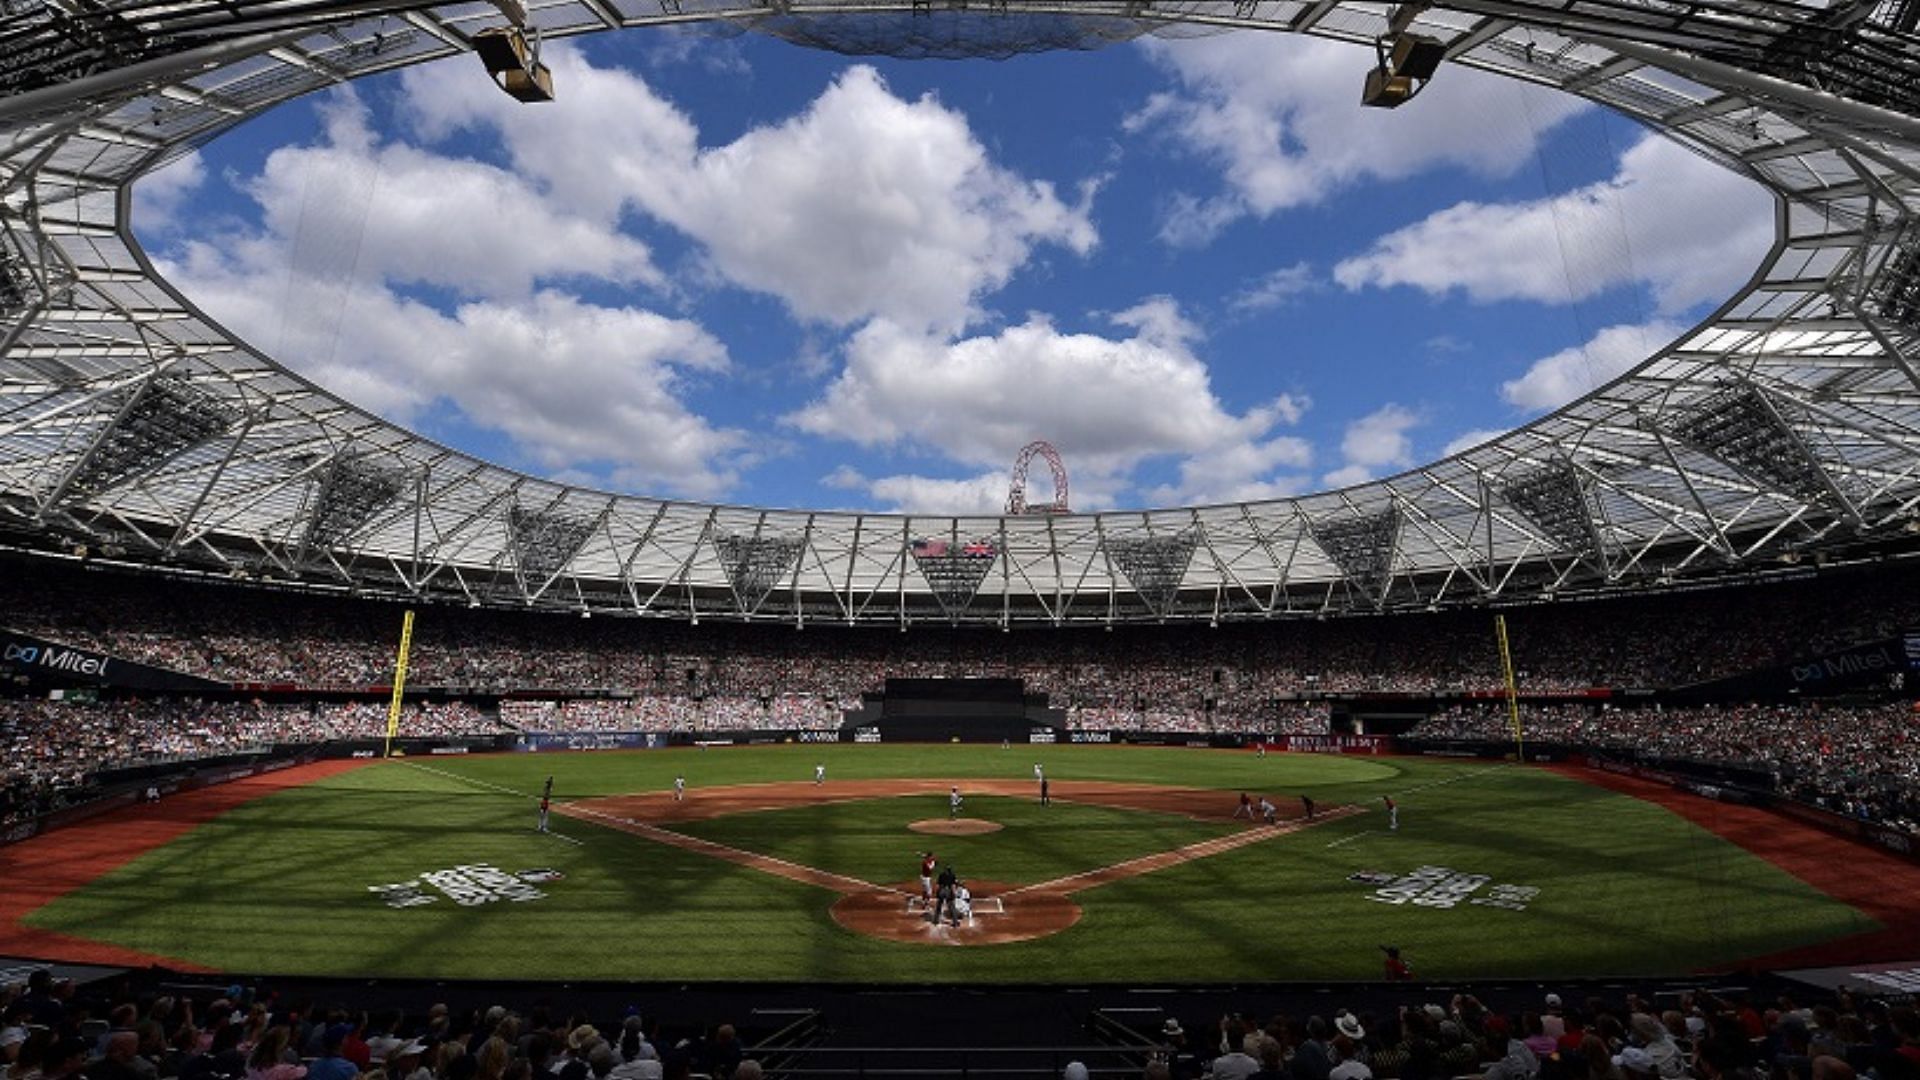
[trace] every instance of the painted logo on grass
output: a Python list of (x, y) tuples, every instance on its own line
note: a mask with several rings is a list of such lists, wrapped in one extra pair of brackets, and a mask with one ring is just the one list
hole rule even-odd
[(400, 909), (430, 905), (444, 897), (461, 906), (478, 906), (502, 901), (525, 902), (543, 899), (547, 894), (533, 886), (535, 882), (551, 882), (565, 877), (561, 872), (550, 868), (540, 868), (515, 874), (500, 870), (488, 864), (478, 863), (427, 872), (409, 881), (368, 886), (368, 890), (390, 907)]
[(1349, 875), (1348, 880), (1376, 886), (1367, 897), (1371, 901), (1393, 905), (1408, 905), (1437, 909), (1451, 909), (1464, 901), (1473, 905), (1523, 912), (1541, 891), (1538, 887), (1509, 884), (1493, 884), (1490, 875), (1460, 872), (1444, 866), (1427, 865), (1404, 875), (1396, 875), (1380, 871), (1366, 870)]

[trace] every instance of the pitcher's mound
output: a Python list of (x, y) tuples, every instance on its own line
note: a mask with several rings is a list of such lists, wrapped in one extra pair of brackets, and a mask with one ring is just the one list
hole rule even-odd
[(999, 823), (980, 819), (960, 818), (958, 819), (925, 819), (911, 823), (908, 827), (912, 831), (931, 834), (957, 836), (968, 836), (985, 834), (1000, 831), (1004, 826)]

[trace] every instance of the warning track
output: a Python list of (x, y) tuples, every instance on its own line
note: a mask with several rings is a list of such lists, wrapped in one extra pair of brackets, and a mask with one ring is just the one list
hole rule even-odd
[[(907, 943), (946, 945), (985, 945), (1028, 940), (1064, 931), (1079, 920), (1082, 909), (1070, 898), (1078, 892), (1204, 858), (1365, 812), (1354, 806), (1328, 807), (1309, 820), (1296, 815), (1275, 825), (1249, 824), (1232, 834), (1029, 885), (968, 881), (977, 901), (1001, 899), (1004, 913), (978, 917), (957, 927), (932, 923), (921, 913), (909, 910), (908, 899), (919, 895), (919, 882), (882, 885), (685, 835), (662, 825), (706, 820), (734, 814), (886, 798), (946, 794), (954, 781), (910, 779), (828, 783), (791, 782), (690, 789), (682, 801), (662, 792), (588, 799), (554, 806), (558, 812), (776, 876), (842, 893), (830, 911), (837, 924), (863, 935)], [(1175, 814), (1199, 821), (1232, 823), (1238, 804), (1233, 795), (1213, 790), (1104, 782), (1053, 781), (1049, 793), (1055, 801)], [(1034, 781), (968, 781), (960, 783), (963, 795), (1035, 796)]]

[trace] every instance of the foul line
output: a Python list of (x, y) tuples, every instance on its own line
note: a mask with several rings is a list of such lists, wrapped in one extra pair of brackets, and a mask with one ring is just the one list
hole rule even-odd
[[(409, 761), (403, 761), (402, 764), (463, 783), (515, 797), (538, 802), (538, 796), (499, 785)], [(566, 835), (548, 830), (543, 835), (577, 846), (583, 846), (583, 841)]]
[(1334, 807), (1310, 819), (1295, 819), (1278, 826), (1255, 826), (1224, 836), (1011, 890), (1001, 895), (1010, 896), (1022, 893), (1046, 891), (1066, 895), (1115, 881), (1142, 875), (1311, 828), (1335, 820), (1365, 812), (1357, 806)]
[(801, 883), (829, 888), (842, 893), (889, 892), (912, 895), (904, 891), (878, 885), (856, 878), (686, 835), (628, 818), (621, 818), (584, 806), (564, 805), (556, 808), (568, 816), (599, 819), (610, 827), (672, 846)]

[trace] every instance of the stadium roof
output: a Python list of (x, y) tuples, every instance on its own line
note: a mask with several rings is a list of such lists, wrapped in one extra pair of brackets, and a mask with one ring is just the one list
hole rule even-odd
[[(416, 436), (313, 385), (212, 322), (157, 274), (131, 235), (129, 184), (247, 117), (317, 88), (466, 51), (517, 4), (352, 0), (68, 0), (10, 5), (0, 24), (0, 116), (5, 197), (0, 204), (0, 527), (18, 545), (124, 560), (481, 603), (777, 620), (1047, 622), (1246, 617), (1485, 603), (1548, 592), (1722, 576), (1920, 530), (1920, 0), (1868, 0), (1829, 7), (1769, 0), (1459, 0), (1431, 7), (1311, 0), (1113, 3), (536, 0), (525, 17), (543, 39), (666, 23), (753, 29), (836, 51), (917, 56), (992, 55), (1239, 28), (1304, 33), (1389, 47), (1401, 32), (1438, 40), (1446, 61), (1558, 88), (1627, 114), (1773, 191), (1778, 239), (1749, 284), (1708, 319), (1624, 376), (1553, 414), (1456, 456), (1365, 485), (1292, 499), (1141, 511), (959, 518), (731, 507), (582, 490), (500, 468)], [(1355, 92), (1369, 64), (1356, 50)]]

